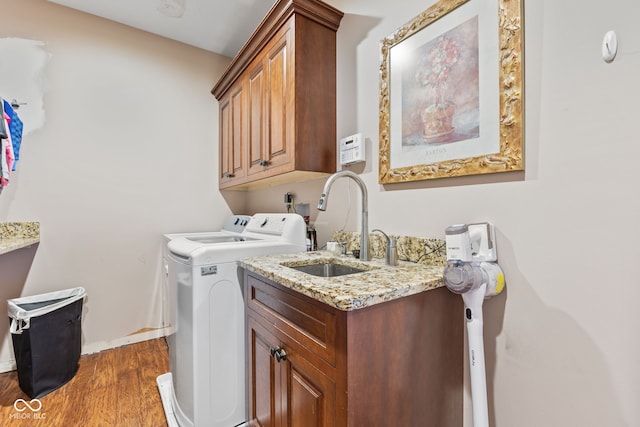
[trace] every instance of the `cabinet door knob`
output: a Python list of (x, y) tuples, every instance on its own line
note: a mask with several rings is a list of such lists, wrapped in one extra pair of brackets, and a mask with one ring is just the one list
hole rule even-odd
[(229, 178), (233, 178), (235, 175), (232, 173), (226, 173), (225, 172), (224, 177)]
[(286, 350), (279, 348), (275, 353), (275, 357), (277, 362), (282, 362), (280, 361), (286, 360), (287, 355), (285, 351)]
[(267, 167), (269, 165), (269, 161), (267, 160), (261, 160), (259, 164), (261, 165), (259, 166)]
[(270, 348), (270, 352), (271, 356), (276, 358), (277, 362), (279, 362), (286, 359), (287, 354), (286, 354), (285, 350), (277, 346)]

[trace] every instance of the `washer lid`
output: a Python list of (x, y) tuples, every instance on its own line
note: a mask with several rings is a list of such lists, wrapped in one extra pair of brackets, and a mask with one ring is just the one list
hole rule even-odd
[(170, 255), (176, 258), (181, 262), (188, 265), (197, 266), (229, 263), (233, 263), (242, 258), (260, 256), (283, 253), (302, 252), (306, 250), (306, 245), (297, 245), (286, 242), (267, 240), (261, 240), (257, 239), (252, 241), (209, 244), (200, 244), (183, 239), (177, 239), (171, 242)]
[(245, 244), (250, 241), (257, 241), (260, 239), (238, 235), (218, 235), (216, 236), (199, 236), (179, 237), (172, 240), (168, 243), (168, 248), (170, 252), (183, 258), (190, 258), (196, 251), (200, 252), (207, 251), (237, 251), (239, 246)]

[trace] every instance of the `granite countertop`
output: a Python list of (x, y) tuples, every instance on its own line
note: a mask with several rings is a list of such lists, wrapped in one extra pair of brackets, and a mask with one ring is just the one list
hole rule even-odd
[[(402, 297), (442, 287), (443, 266), (400, 261), (398, 266), (386, 266), (383, 258), (376, 258), (364, 263), (350, 256), (337, 256), (327, 251), (318, 251), (293, 254), (274, 255), (241, 259), (239, 263), (240, 267), (258, 274), (291, 289), (343, 311), (355, 310)], [(340, 263), (357, 267), (365, 264), (370, 270), (364, 272), (328, 278), (314, 276), (288, 267), (309, 264), (323, 263), (335, 260)]]
[(0, 224), (0, 255), (3, 254), (39, 243), (40, 239), (40, 226), (39, 222), (5, 222)]

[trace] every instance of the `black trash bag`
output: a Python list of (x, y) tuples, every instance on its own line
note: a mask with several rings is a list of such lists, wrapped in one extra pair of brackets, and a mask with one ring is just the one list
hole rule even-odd
[(72, 379), (76, 375), (81, 349), (81, 325), (83, 302), (85, 291), (82, 287), (33, 296), (8, 300), (8, 312), (11, 324), (11, 332), (20, 388), (32, 399), (41, 397), (57, 389)]

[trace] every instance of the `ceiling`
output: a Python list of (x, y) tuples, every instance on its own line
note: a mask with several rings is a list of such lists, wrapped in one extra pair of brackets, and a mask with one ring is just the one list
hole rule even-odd
[(120, 23), (229, 57), (234, 57), (275, 2), (274, 0), (48, 0), (55, 3)]

